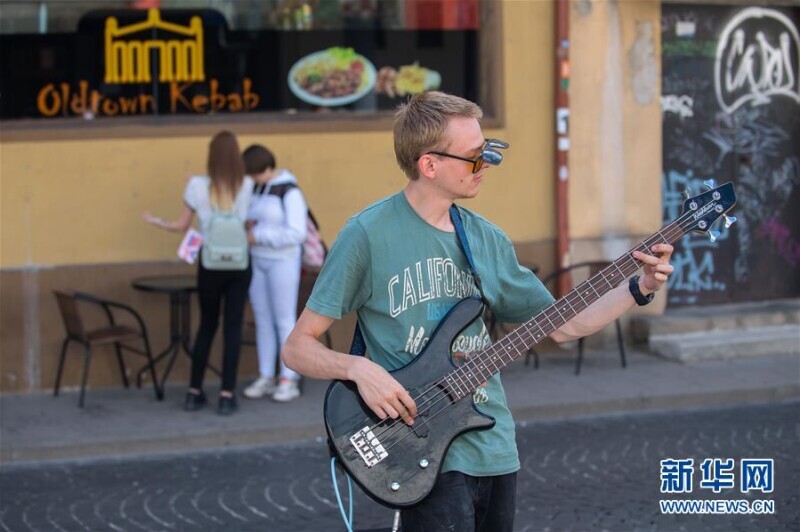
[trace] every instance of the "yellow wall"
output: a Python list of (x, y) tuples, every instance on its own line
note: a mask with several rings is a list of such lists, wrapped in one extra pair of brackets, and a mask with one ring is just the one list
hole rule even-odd
[[(570, 94), (571, 122), (569, 217), (571, 239), (586, 239), (623, 237), (653, 233), (661, 226), (661, 199), (660, 10), (660, 1), (643, 0), (634, 2), (611, 2), (601, 1), (572, 3), (570, 12), (572, 77)], [(604, 258), (615, 259), (616, 254)]]
[[(179, 262), (175, 254), (181, 236), (157, 230), (140, 220), (144, 209), (166, 218), (177, 216), (187, 174), (204, 172), (208, 140), (219, 129), (237, 130), (236, 123), (223, 123), (218, 115), (194, 128), (148, 125), (124, 126), (122, 120), (110, 121), (107, 129), (86, 130), (80, 122), (46, 135), (49, 140), (31, 140), (35, 131), (11, 137), (6, 130), (0, 131), (0, 367), (0, 391), (37, 390), (51, 386), (63, 332), (51, 290), (58, 287), (86, 290), (130, 303), (146, 317), (154, 347), (164, 345), (168, 338), (165, 298), (132, 291), (129, 281), (136, 276), (157, 273), (191, 273), (193, 269)], [(569, 197), (571, 241), (575, 260), (617, 257), (606, 244), (607, 239), (622, 241), (653, 232), (660, 224), (661, 125), (658, 86), (650, 102), (637, 102), (633, 79), (649, 66), (633, 61), (639, 24), (651, 25), (655, 67), (659, 69), (659, 5), (658, 1), (615, 2), (599, 1), (571, 2), (570, 168)], [(501, 42), (493, 43), (502, 57), (502, 127), (484, 132), (512, 143), (502, 167), (488, 171), (481, 195), (467, 205), (497, 223), (517, 245), (535, 248), (545, 274), (550, 272), (549, 246), (555, 236), (553, 107), (554, 3), (549, 1), (503, 0)], [(391, 131), (277, 134), (273, 122), (256, 123), (250, 120), (239, 133), (242, 148), (255, 141), (272, 147), (282, 165), (296, 173), (329, 245), (348, 217), (370, 202), (402, 188), (406, 181), (394, 162)], [(92, 370), (90, 385), (105, 386), (117, 383), (116, 368), (111, 364)], [(349, 342), (353, 325), (345, 323), (334, 341)], [(64, 385), (75, 386), (79, 373), (68, 367)], [(242, 377), (253, 371), (253, 359), (243, 361)], [(185, 379), (186, 359), (182, 366), (172, 379)]]
[[(208, 136), (163, 137), (155, 127), (150, 137), (0, 142), (0, 242), (0, 268), (33, 266), (161, 260), (172, 260), (180, 237), (157, 230), (141, 222), (140, 213), (146, 209), (168, 219), (179, 214), (181, 195), (187, 174), (204, 172)], [(512, 147), (503, 166), (489, 173), (482, 196), (470, 205), (496, 221), (513, 239), (523, 241), (541, 239), (552, 234), (551, 178), (551, 72), (550, 63), (552, 6), (545, 2), (507, 2), (503, 7), (506, 128), (486, 132), (511, 141)], [(405, 178), (395, 165), (390, 131), (371, 132), (240, 135), (242, 148), (252, 142), (264, 143), (274, 150), (281, 165), (290, 168), (298, 177), (330, 243), (348, 216), (370, 202), (405, 186)], [(235, 123), (229, 126), (236, 133)]]

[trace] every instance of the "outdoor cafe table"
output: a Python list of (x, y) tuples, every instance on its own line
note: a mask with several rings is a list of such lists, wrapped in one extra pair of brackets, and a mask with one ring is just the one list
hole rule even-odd
[[(175, 362), (176, 357), (181, 350), (191, 359), (190, 300), (191, 293), (196, 291), (196, 275), (168, 275), (164, 276), (152, 276), (136, 278), (132, 283), (133, 288), (141, 291), (170, 294), (170, 344), (154, 358), (153, 365), (157, 364), (162, 360), (168, 357), (167, 363), (160, 384), (162, 391)], [(147, 365), (140, 369), (137, 375), (137, 385), (141, 386), (142, 374), (149, 369)], [(209, 364), (208, 368), (219, 375), (219, 371)]]

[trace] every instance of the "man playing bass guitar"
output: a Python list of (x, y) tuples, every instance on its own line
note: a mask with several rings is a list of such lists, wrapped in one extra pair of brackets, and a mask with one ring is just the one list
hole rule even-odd
[[(406, 188), (364, 209), (349, 220), (336, 239), (306, 307), (285, 344), (282, 355), (287, 366), (312, 378), (353, 381), (363, 402), (380, 420), (401, 419), (408, 426), (423, 423), (421, 406), (389, 372), (407, 365), (422, 352), (446, 312), (466, 297), (483, 297), (500, 321), (518, 323), (529, 319), (554, 301), (551, 295), (531, 271), (519, 265), (511, 242), (499, 228), (467, 209), (457, 208), (481, 282), (477, 282), (456, 234), (450, 211), (453, 201), (476, 197), (485, 174), (503, 160), (499, 150), (509, 148), (505, 142), (484, 138), (480, 124), (482, 109), (470, 101), (440, 92), (428, 92), (416, 95), (398, 109), (394, 125), (394, 145), (397, 163), (409, 179)], [(491, 429), (466, 431), (452, 440), (432, 490), (420, 503), (402, 510), (403, 530), (513, 531), (516, 499), (516, 473), (520, 467), (514, 427), (499, 374), (493, 374), (471, 394), (479, 410), (496, 421)], [(655, 244), (648, 255), (635, 250), (632, 256), (644, 266), (639, 282), (621, 283), (549, 335), (558, 343), (593, 334), (638, 303), (643, 305), (663, 286), (673, 269), (669, 262), (673, 249), (670, 244)], [(318, 340), (338, 318), (356, 311), (369, 357), (355, 356), (331, 350)], [(485, 324), (478, 318), (454, 337), (451, 355), (456, 366), (491, 343)]]

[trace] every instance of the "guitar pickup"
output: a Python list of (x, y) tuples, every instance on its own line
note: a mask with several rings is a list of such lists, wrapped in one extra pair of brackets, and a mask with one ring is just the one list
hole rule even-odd
[(420, 412), (416, 419), (414, 424), (410, 427), (412, 431), (417, 437), (422, 438), (427, 438), (429, 431), (426, 419), (425, 419), (428, 415), (428, 411), (427, 410)]
[(349, 440), (367, 466), (372, 467), (387, 457), (388, 453), (369, 427), (364, 427), (349, 438)]

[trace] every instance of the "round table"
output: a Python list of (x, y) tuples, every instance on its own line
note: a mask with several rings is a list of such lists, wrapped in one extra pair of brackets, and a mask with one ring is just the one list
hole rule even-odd
[[(153, 364), (156, 364), (165, 358), (169, 357), (160, 384), (162, 391), (174, 364), (176, 356), (182, 349), (191, 360), (191, 349), (189, 344), (191, 339), (190, 320), (191, 315), (190, 304), (191, 293), (197, 290), (196, 275), (159, 275), (136, 278), (132, 282), (133, 288), (142, 291), (169, 294), (170, 298), (170, 344), (154, 358)], [(148, 366), (144, 366), (137, 374), (137, 385), (141, 386), (141, 379)], [(209, 369), (219, 374), (217, 369), (209, 364)]]

